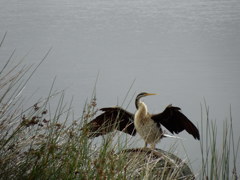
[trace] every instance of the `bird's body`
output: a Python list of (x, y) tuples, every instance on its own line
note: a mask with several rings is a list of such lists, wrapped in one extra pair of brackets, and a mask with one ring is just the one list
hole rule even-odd
[(106, 134), (114, 130), (114, 129), (122, 131), (131, 135), (135, 135), (137, 131), (145, 142), (145, 146), (150, 143), (151, 148), (154, 149), (156, 145), (164, 135), (162, 130), (161, 125), (165, 126), (171, 133), (178, 133), (185, 130), (192, 135), (196, 139), (200, 139), (198, 129), (194, 125), (185, 115), (180, 112), (178, 107), (174, 107), (171, 105), (167, 106), (165, 110), (161, 113), (157, 114), (150, 114), (145, 103), (140, 100), (143, 97), (156, 94), (145, 93), (145, 92), (137, 95), (135, 103), (137, 110), (135, 114), (133, 114), (125, 110), (120, 107), (114, 107), (104, 108), (100, 109), (105, 112), (98, 116), (84, 127), (82, 129), (89, 129), (88, 136), (95, 137)]
[(160, 124), (158, 124), (151, 119), (151, 115), (148, 112), (146, 104), (143, 102), (139, 101), (138, 104), (138, 108), (134, 116), (134, 125), (136, 129), (136, 130), (139, 134), (144, 140), (145, 142), (145, 146), (147, 146), (147, 144), (150, 144), (153, 149), (155, 148), (155, 144), (158, 143), (163, 136), (163, 132), (161, 126), (160, 128)]

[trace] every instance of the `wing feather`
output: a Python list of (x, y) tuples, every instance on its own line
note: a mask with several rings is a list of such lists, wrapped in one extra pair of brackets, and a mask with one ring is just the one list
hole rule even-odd
[(166, 107), (166, 108), (162, 113), (156, 114), (151, 117), (156, 123), (161, 124), (166, 128), (172, 133), (177, 133), (177, 134), (184, 130), (185, 130), (194, 137), (194, 138), (199, 140), (200, 138), (199, 132), (195, 125), (182, 113), (179, 111), (182, 110), (178, 107), (174, 107), (170, 105)]
[(118, 130), (131, 135), (133, 136), (136, 134), (136, 130), (134, 126), (134, 115), (131, 113), (125, 110), (120, 107), (106, 107), (108, 108), (103, 108), (99, 109), (104, 112), (98, 116), (90, 122), (83, 127), (82, 129), (87, 129), (87, 133), (89, 137), (96, 137), (102, 135), (104, 135), (113, 131), (114, 130)]

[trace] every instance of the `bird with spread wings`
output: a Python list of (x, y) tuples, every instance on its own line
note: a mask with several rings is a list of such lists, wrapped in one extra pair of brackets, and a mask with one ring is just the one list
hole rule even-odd
[(195, 138), (199, 140), (200, 138), (199, 132), (195, 125), (181, 112), (179, 107), (175, 107), (171, 105), (168, 105), (163, 112), (156, 114), (151, 114), (148, 112), (146, 104), (140, 100), (143, 97), (157, 94), (148, 93), (145, 92), (138, 94), (135, 101), (135, 105), (137, 110), (135, 114), (129, 112), (120, 107), (109, 107), (99, 109), (104, 112), (98, 116), (94, 119), (85, 125), (82, 129), (87, 129), (87, 133), (89, 137), (95, 137), (106, 134), (114, 130), (118, 130), (133, 136), (136, 135), (136, 131), (140, 135), (145, 142), (145, 147), (149, 144), (152, 149), (155, 149), (156, 144), (165, 136), (163, 132), (162, 127), (163, 126), (171, 132), (177, 134), (185, 130)]

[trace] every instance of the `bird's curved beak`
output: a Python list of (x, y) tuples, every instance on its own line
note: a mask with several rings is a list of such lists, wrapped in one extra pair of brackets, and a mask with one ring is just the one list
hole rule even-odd
[(159, 94), (153, 93), (147, 93), (146, 96), (154, 95), (158, 95)]

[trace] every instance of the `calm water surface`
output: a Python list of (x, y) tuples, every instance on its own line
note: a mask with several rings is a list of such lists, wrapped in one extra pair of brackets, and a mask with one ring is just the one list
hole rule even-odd
[[(55, 89), (66, 89), (69, 96), (74, 96), (74, 107), (76, 114), (80, 115), (85, 99), (90, 96), (98, 72), (99, 76), (97, 87), (98, 107), (115, 105), (122, 102), (131, 84), (136, 80), (124, 105), (126, 106), (135, 92), (147, 91), (161, 94), (157, 96), (144, 99), (149, 107), (149, 111), (155, 113), (161, 111), (169, 103), (182, 107), (183, 112), (196, 124), (200, 124), (200, 105), (205, 98), (210, 108), (210, 118), (216, 120), (220, 127), (218, 133), (222, 132), (221, 127), (222, 121), (229, 117), (229, 108), (231, 103), (233, 119), (236, 131), (235, 136), (239, 138), (240, 116), (239, 112), (240, 102), (240, 20), (240, 0), (234, 0), (172, 0), (87, 0), (45, 0), (39, 1), (25, 0), (21, 1), (13, 0), (0, 0), (0, 38), (7, 31), (8, 33), (4, 44), (0, 51), (0, 65), (1, 67), (15, 47), (17, 49), (13, 59), (19, 60), (29, 51), (29, 55), (25, 59), (25, 63), (38, 63), (49, 48), (53, 48), (48, 58), (40, 68), (26, 88), (24, 92), (26, 96), (36, 91), (36, 99), (47, 95), (53, 79), (57, 75)], [(199, 169), (200, 159), (199, 143), (183, 132), (180, 136), (187, 139), (179, 143), (183, 143), (195, 170)], [(167, 149), (174, 140), (164, 140), (157, 147)], [(184, 157), (185, 152), (179, 147), (180, 156)], [(133, 103), (129, 107), (130, 112), (135, 110)], [(140, 140), (138, 147), (144, 145)]]

